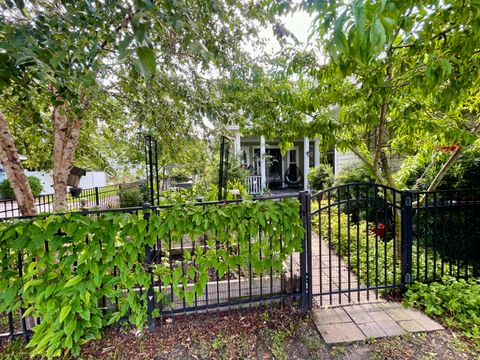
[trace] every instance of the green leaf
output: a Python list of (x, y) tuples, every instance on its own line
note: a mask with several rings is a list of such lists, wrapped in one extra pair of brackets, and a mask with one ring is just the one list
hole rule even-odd
[(185, 295), (185, 300), (189, 306), (192, 306), (194, 302), (195, 294), (195, 292), (193, 291), (185, 291), (184, 297)]
[(63, 307), (60, 312), (60, 322), (63, 322), (70, 312), (71, 310), (71, 305), (69, 304)]
[(67, 336), (67, 337), (71, 337), (71, 336), (75, 330), (77, 325), (77, 321), (75, 320), (73, 320), (69, 322), (64, 326), (64, 331)]
[(365, 42), (364, 33), (366, 22), (366, 17), (365, 8), (363, 0), (354, 0), (353, 4), (352, 5), (352, 9), (355, 21), (355, 25), (357, 37), (357, 39), (361, 44)]
[(26, 312), (24, 312), (22, 317), (25, 318), (29, 316), (35, 309), (35, 307), (34, 306), (30, 306), (27, 310), (24, 311)]
[(385, 29), (384, 28), (380, 19), (376, 18), (370, 30), (370, 40), (373, 50), (377, 50), (382, 48), (385, 43), (386, 39)]
[(152, 48), (148, 47), (140, 47), (136, 49), (137, 55), (140, 62), (139, 64), (141, 73), (147, 78), (149, 78), (156, 73), (156, 61), (155, 54)]
[(76, 275), (70, 279), (64, 286), (65, 288), (76, 285), (77, 284), (82, 281), (83, 278), (82, 275)]
[(56, 284), (51, 284), (46, 288), (45, 293), (45, 299), (48, 299), (52, 293), (53, 293), (56, 288)]
[(44, 283), (44, 280), (42, 279), (32, 279), (25, 283), (24, 288), (25, 292), (29, 287), (34, 287), (40, 285)]

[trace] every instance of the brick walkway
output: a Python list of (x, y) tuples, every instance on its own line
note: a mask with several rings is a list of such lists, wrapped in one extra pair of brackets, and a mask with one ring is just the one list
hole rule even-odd
[(438, 330), (443, 330), (442, 326), (418, 310), (409, 308), (404, 308), (401, 304), (393, 302), (385, 302), (385, 303), (354, 305), (325, 309), (313, 310), (313, 319), (326, 344), (359, 341), (369, 338), (376, 338), (401, 335), (408, 333), (419, 332), (428, 332)]
[[(313, 299), (316, 305), (321, 307), (328, 306), (336, 306), (348, 304), (358, 304), (377, 301), (379, 298), (378, 292), (374, 290), (367, 290), (365, 287), (359, 286), (357, 278), (353, 272), (348, 270), (348, 267), (340, 256), (323, 241), (321, 243), (317, 234), (312, 231), (312, 281)], [(300, 263), (298, 259), (294, 267), (299, 271), (300, 267)]]

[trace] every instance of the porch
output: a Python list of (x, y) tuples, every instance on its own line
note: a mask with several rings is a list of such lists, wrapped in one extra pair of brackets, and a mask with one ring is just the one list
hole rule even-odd
[(310, 140), (307, 136), (294, 142), (292, 147), (282, 154), (279, 145), (279, 140), (275, 139), (267, 141), (264, 136), (241, 136), (238, 128), (230, 128), (234, 135), (234, 153), (236, 158), (244, 169), (248, 170), (249, 174), (246, 180), (246, 186), (249, 193), (253, 195), (259, 195), (266, 191), (283, 193), (297, 193), (302, 190), (309, 190), (307, 174), (311, 168), (317, 166), (320, 162), (319, 139)]

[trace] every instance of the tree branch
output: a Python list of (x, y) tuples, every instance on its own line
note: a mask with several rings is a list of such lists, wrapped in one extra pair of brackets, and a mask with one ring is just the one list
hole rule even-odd
[(377, 165), (373, 164), (355, 148), (353, 146), (348, 148), (366, 165), (368, 169), (371, 173), (378, 180), (380, 184), (385, 185), (386, 185), (385, 180), (381, 175), (379, 171)]
[(435, 191), (438, 186), (439, 185), (446, 174), (448, 172), (455, 162), (458, 159), (462, 152), (462, 149), (459, 145), (458, 148), (454, 151), (450, 157), (439, 171), (428, 188), (427, 192)]

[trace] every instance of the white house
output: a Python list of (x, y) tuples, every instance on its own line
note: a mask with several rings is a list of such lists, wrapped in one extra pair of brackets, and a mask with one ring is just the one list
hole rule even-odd
[[(102, 187), (107, 185), (107, 176), (105, 172), (91, 171), (87, 171), (85, 175), (80, 179), (79, 187), (84, 188), (84, 189), (98, 187)], [(40, 181), (43, 187), (41, 195), (53, 194), (53, 171), (30, 171), (26, 170), (25, 173), (28, 176), (32, 176), (37, 177)], [(8, 178), (6, 174), (2, 165), (0, 165), (0, 182), (7, 178)], [(26, 159), (26, 156), (20, 155), (20, 160), (23, 161)]]
[[(290, 188), (299, 190), (304, 189), (309, 190), (309, 185), (307, 176), (309, 169), (320, 164), (320, 158), (319, 139), (305, 137), (294, 142), (293, 146), (283, 155), (280, 150), (278, 139), (267, 139), (263, 136), (255, 136), (243, 135), (238, 126), (227, 127), (234, 140), (234, 154), (240, 161), (243, 167), (249, 170), (250, 174), (247, 178), (247, 190), (253, 194), (259, 194), (265, 189), (283, 189)], [(327, 154), (323, 154), (333, 167), (336, 174), (348, 165), (360, 161), (352, 152), (342, 153), (332, 149)]]

